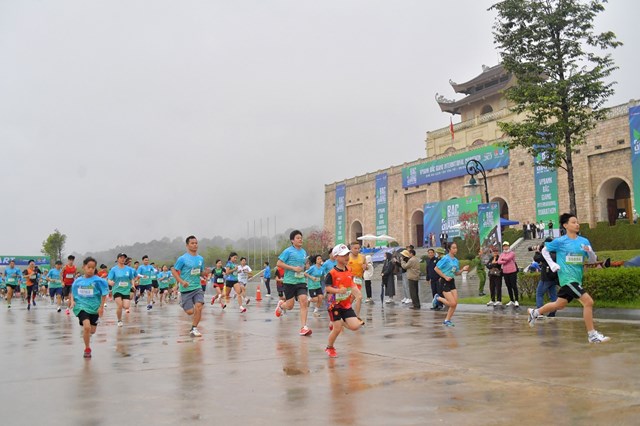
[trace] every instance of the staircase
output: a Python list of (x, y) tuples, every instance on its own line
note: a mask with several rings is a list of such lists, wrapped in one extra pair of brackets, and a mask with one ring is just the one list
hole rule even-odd
[(523, 240), (525, 239), (521, 238), (511, 245), (511, 248), (514, 252), (516, 256), (516, 261), (520, 270), (522, 270), (528, 266), (532, 262), (534, 253), (533, 251), (529, 251), (528, 248), (534, 246), (542, 244), (544, 240), (543, 238), (537, 239)]

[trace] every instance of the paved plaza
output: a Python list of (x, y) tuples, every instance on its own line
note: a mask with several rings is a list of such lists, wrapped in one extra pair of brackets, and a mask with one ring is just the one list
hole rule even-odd
[(175, 303), (148, 311), (142, 305), (129, 313), (122, 328), (115, 326), (115, 305), (110, 302), (92, 343), (93, 359), (83, 360), (81, 330), (76, 318), (57, 312), (45, 301), (29, 312), (18, 300), (10, 310), (0, 304), (1, 361), (0, 392), (4, 405), (2, 425), (173, 425), (177, 424), (308, 425), (412, 425), (435, 424), (476, 425), (537, 424), (571, 425), (598, 424), (635, 425), (640, 414), (640, 321), (620, 319), (597, 319), (597, 328), (613, 339), (610, 343), (589, 346), (581, 319), (566, 317), (539, 322), (533, 330), (526, 324), (526, 306), (516, 310), (461, 305), (454, 318), (455, 328), (443, 328), (444, 313), (430, 311), (428, 301), (419, 312), (402, 305), (363, 305), (364, 328), (357, 332), (345, 331), (336, 342), (339, 358), (329, 360), (324, 351), (329, 330), (326, 312), (308, 319), (314, 335), (300, 338), (297, 310), (277, 320), (273, 314), (276, 300), (251, 301), (248, 312), (242, 315), (233, 303), (224, 311), (207, 303), (200, 328), (203, 338), (189, 338), (190, 320)]

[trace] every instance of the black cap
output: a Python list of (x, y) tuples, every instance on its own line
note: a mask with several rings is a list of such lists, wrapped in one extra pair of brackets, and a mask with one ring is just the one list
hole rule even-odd
[(117, 258), (124, 257), (126, 258), (128, 256), (124, 253), (119, 253), (117, 256)]

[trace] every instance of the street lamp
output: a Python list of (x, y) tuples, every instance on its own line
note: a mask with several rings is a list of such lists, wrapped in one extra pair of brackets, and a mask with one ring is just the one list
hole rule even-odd
[(475, 177), (479, 172), (481, 174), (484, 182), (485, 191), (486, 203), (489, 203), (489, 198), (487, 182), (485, 169), (481, 162), (474, 159), (470, 159), (466, 164), (466, 168), (467, 174), (471, 176), (469, 183), (470, 186), (474, 186), (478, 184), (476, 180)]

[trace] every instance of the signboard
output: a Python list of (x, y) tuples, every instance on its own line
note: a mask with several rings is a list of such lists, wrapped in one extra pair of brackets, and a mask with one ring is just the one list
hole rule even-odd
[(444, 231), (448, 236), (447, 242), (453, 241), (453, 238), (461, 236), (460, 225), (460, 216), (464, 213), (472, 214), (477, 213), (481, 198), (480, 194), (474, 196), (424, 204), (423, 208), (424, 214), (424, 232), (426, 236), (433, 232), (436, 236), (436, 245), (441, 247), (440, 234)]
[(554, 229), (558, 229), (559, 225), (557, 173), (557, 169), (553, 169), (539, 164), (543, 161), (549, 152), (542, 151), (534, 158), (534, 179), (536, 210), (536, 222), (540, 224), (541, 220), (545, 225), (552, 221)]
[(502, 242), (500, 228), (500, 212), (499, 203), (495, 202), (478, 204), (478, 225), (480, 246), (484, 248), (500, 246)]
[[(376, 235), (388, 234), (388, 203), (387, 199), (388, 189), (387, 182), (388, 184), (388, 177), (387, 173), (382, 173), (377, 175), (376, 176), (376, 190), (375, 197), (376, 219)], [(375, 246), (385, 245), (389, 243), (382, 241), (378, 241)]]
[(640, 106), (636, 106), (629, 109), (629, 120), (631, 148), (631, 157), (633, 184), (632, 193), (633, 191), (633, 208), (635, 211), (640, 212)]
[(346, 204), (345, 200), (346, 196), (346, 184), (340, 184), (336, 186), (335, 214), (335, 245), (345, 243), (346, 224), (345, 221), (345, 210)]
[(480, 161), (483, 165), (485, 170), (489, 170), (501, 167), (505, 167), (509, 165), (509, 153), (507, 148), (495, 145), (491, 145), (443, 158), (408, 167), (402, 168), (403, 187), (406, 188), (445, 180), (466, 175), (466, 164), (469, 160), (474, 159)]
[(14, 259), (16, 266), (20, 266), (27, 267), (29, 260), (33, 260), (37, 266), (50, 266), (50, 257), (41, 255), (35, 256), (6, 256), (2, 255), (0, 258), (0, 266), (8, 266), (10, 261)]

